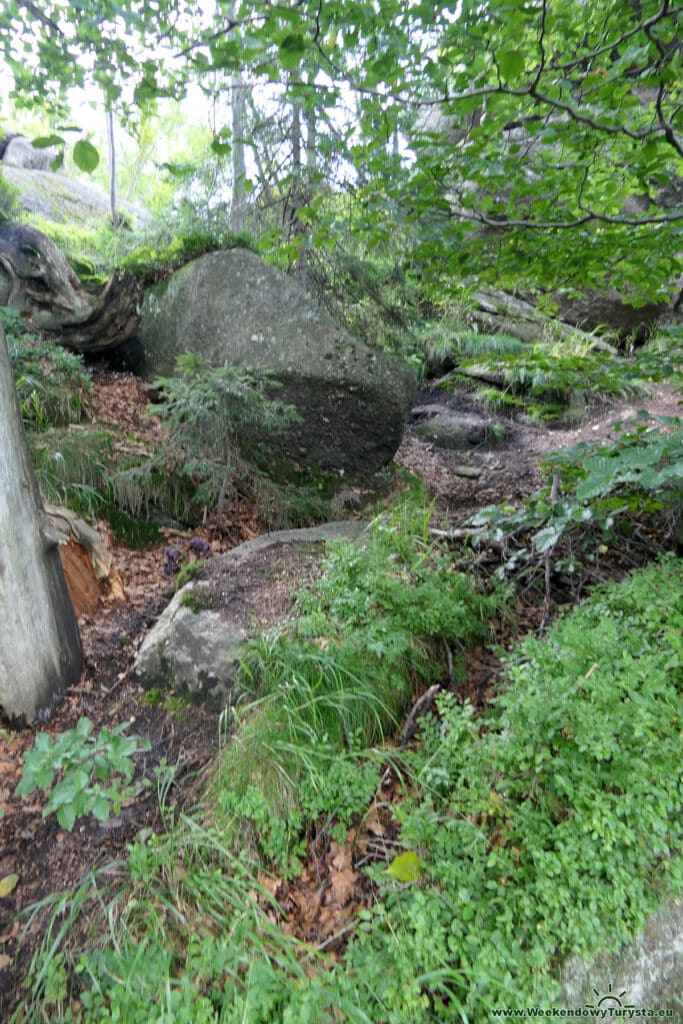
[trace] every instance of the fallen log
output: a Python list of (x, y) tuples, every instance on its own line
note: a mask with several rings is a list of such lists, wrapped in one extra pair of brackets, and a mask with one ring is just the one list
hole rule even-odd
[(0, 302), (25, 314), (30, 325), (43, 334), (53, 337), (57, 343), (80, 352), (103, 352), (115, 349), (135, 335), (141, 322), (142, 290), (133, 275), (126, 271), (114, 271), (103, 289), (97, 294), (88, 291), (79, 280), (63, 254), (47, 235), (28, 225), (14, 223), (0, 226)]

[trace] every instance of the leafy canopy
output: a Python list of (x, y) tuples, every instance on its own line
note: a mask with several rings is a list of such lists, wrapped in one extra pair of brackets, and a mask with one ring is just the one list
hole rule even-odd
[[(258, 0), (218, 1), (209, 13), (195, 0), (118, 3), (108, 0), (78, 2), (11, 0), (0, 14), (5, 59), (14, 76), (15, 94), (29, 104), (38, 93), (56, 105), (67, 86), (97, 84), (108, 103), (130, 113), (163, 96), (179, 96), (192, 77), (209, 91), (217, 75), (241, 71), (252, 83), (280, 83), (288, 99), (335, 122), (337, 147), (344, 146), (356, 172), (350, 184), (361, 203), (353, 225), (372, 245), (399, 237), (438, 289), (473, 273), (499, 281), (563, 287), (616, 285), (638, 300), (661, 299), (680, 268), (682, 215), (676, 195), (683, 166), (680, 115), (682, 80), (677, 24), (682, 9), (670, 0), (528, 0), (523, 4), (465, 0), (456, 6), (391, 0), (380, 7), (371, 0), (277, 6)], [(330, 244), (320, 208), (299, 211), (302, 245), (319, 244)], [(92, 163), (92, 152), (83, 150), (84, 163)]]

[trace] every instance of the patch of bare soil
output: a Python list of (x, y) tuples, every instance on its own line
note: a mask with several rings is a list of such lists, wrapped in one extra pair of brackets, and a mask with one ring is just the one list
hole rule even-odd
[[(554, 451), (583, 442), (609, 442), (617, 439), (617, 425), (634, 420), (640, 410), (646, 410), (650, 418), (639, 423), (654, 424), (657, 417), (681, 415), (681, 398), (673, 388), (659, 384), (651, 388), (647, 394), (613, 404), (597, 403), (581, 423), (570, 426), (550, 426), (534, 423), (519, 417), (498, 420), (505, 428), (505, 438), (499, 444), (474, 446), (466, 451), (449, 451), (419, 439), (413, 426), (409, 426), (396, 457), (398, 461), (424, 481), (437, 508), (455, 525), (460, 525), (484, 506), (504, 501), (517, 504), (543, 484), (539, 463)], [(452, 395), (438, 388), (427, 388), (419, 396), (419, 404), (439, 405), (446, 409), (478, 414), (485, 423), (492, 421), (490, 412), (471, 395)], [(467, 478), (457, 474), (462, 465), (481, 472), (477, 478)]]

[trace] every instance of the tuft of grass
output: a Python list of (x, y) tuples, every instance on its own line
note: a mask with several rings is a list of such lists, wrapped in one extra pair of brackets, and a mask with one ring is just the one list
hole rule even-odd
[(440, 375), (455, 368), (465, 359), (480, 360), (484, 358), (522, 354), (528, 346), (517, 337), (504, 334), (483, 334), (473, 331), (464, 331), (455, 327), (451, 322), (446, 321), (437, 323), (427, 323), (420, 329), (419, 336), (423, 345), (427, 377)]
[(67, 505), (86, 518), (93, 518), (107, 505), (110, 490), (109, 475), (109, 464), (114, 448), (113, 438), (109, 432), (98, 427), (85, 425), (58, 429), (50, 429), (43, 433), (33, 433), (29, 438), (32, 458), (41, 493), (48, 500), (54, 503)]
[(90, 376), (84, 368), (82, 357), (68, 351), (53, 343), (40, 340), (25, 332), (23, 320), (19, 314), (8, 309), (0, 309), (0, 315), (7, 337), (8, 347), (21, 413), (28, 430), (41, 432), (51, 427), (58, 427), (88, 419), (88, 395), (91, 385)]
[[(106, 869), (90, 873), (74, 891), (47, 898), (31, 910), (27, 930), (40, 913), (50, 912), (47, 934), (28, 967), (26, 1002), (13, 1017), (13, 1024), (43, 1020), (81, 1022), (120, 1020), (132, 1024), (147, 1024), (153, 1006), (155, 1020), (186, 1024), (215, 1024), (220, 1020), (278, 1020), (291, 991), (310, 988), (309, 971), (322, 959), (309, 948), (282, 933), (272, 919), (276, 904), (255, 878), (254, 864), (225, 846), (219, 831), (184, 815), (175, 823), (165, 808), (169, 830), (161, 836), (150, 834), (129, 845), (125, 862), (117, 867), (126, 884), (117, 884)], [(89, 919), (92, 930), (84, 948), (78, 948), (75, 924)], [(172, 776), (160, 774), (161, 796), (168, 790)]]
[(313, 587), (299, 594), (293, 621), (255, 641), (245, 658), (238, 687), (247, 703), (236, 711), (240, 724), (221, 759), (216, 792), (230, 790), (229, 811), (251, 787), (257, 786), (274, 816), (291, 821), (297, 807), (302, 779), (323, 780), (330, 759), (345, 751), (353, 756), (396, 731), (417, 687), (443, 675), (448, 651), (456, 678), (460, 669), (462, 652), (488, 634), (488, 621), (505, 605), (505, 593), (500, 590), (488, 595), (478, 590), (471, 577), (453, 572), (450, 557), (433, 544), (428, 535), (429, 511), (407, 505), (375, 520), (366, 536), (359, 543), (341, 542), (329, 546), (321, 577)]

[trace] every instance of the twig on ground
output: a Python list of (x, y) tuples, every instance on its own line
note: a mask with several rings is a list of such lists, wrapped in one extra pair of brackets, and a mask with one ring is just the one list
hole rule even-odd
[(435, 684), (417, 699), (407, 717), (403, 730), (399, 748), (404, 749), (417, 730), (419, 718), (425, 714), (431, 706), (437, 693), (441, 688), (439, 684)]

